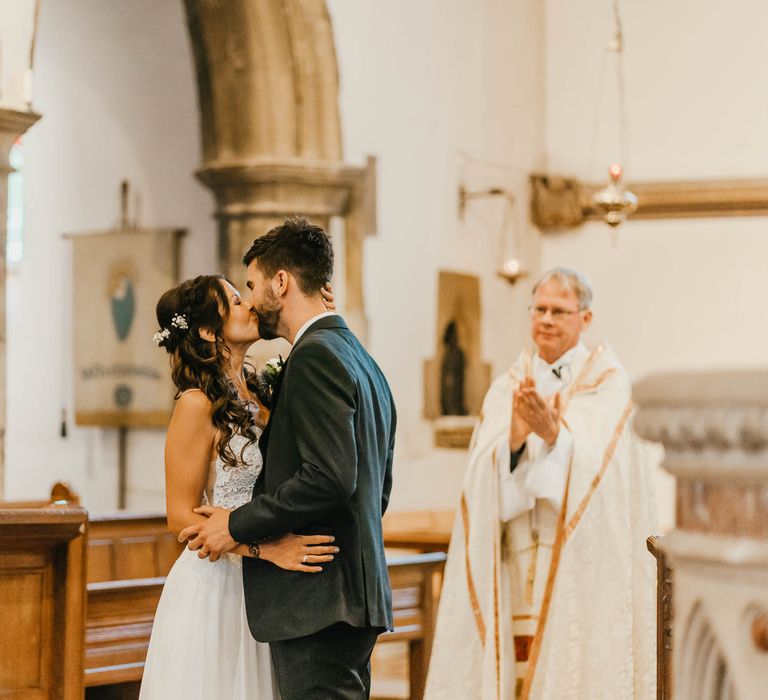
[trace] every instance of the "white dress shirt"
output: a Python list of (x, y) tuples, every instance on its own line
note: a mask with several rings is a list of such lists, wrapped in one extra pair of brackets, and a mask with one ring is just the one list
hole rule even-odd
[[(560, 508), (573, 447), (573, 439), (569, 431), (561, 424), (558, 436), (551, 448), (537, 435), (533, 433), (527, 438), (524, 452), (514, 470), (510, 472), (510, 452), (508, 436), (497, 446), (497, 460), (500, 467), (500, 518), (505, 522), (535, 508), (537, 500), (549, 505), (557, 512)], [(549, 364), (537, 355), (533, 358), (532, 371), (538, 393), (544, 397), (548, 397), (564, 390), (572, 381), (571, 364), (577, 353), (586, 351), (585, 345), (579, 344), (565, 353), (553, 363)]]
[(322, 318), (334, 315), (337, 315), (335, 311), (326, 311), (311, 318), (303, 324), (297, 332), (293, 342), (293, 346), (297, 343), (299, 339), (313, 323)]

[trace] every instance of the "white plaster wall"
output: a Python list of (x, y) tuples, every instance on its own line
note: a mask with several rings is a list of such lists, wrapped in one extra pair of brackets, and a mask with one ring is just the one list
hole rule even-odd
[[(615, 346), (633, 378), (665, 370), (765, 366), (768, 333), (762, 320), (762, 306), (768, 294), (768, 220), (761, 218), (631, 222), (620, 227), (614, 240), (604, 224), (591, 224), (575, 232), (542, 238), (542, 260), (545, 268), (563, 264), (580, 269), (591, 279), (596, 293), (594, 335)], [(640, 180), (709, 179), (768, 176), (768, 83), (761, 78), (768, 70), (768, 48), (763, 31), (768, 22), (768, 6), (757, 0), (714, 2), (648, 0), (642, 3), (622, 2), (626, 50), (626, 84), (630, 142), (628, 177)], [(613, 31), (609, 3), (601, 0), (573, 3), (566, 0), (546, 0), (546, 46), (547, 159), (550, 170), (589, 179), (602, 179), (609, 162), (616, 158), (613, 74), (606, 74), (601, 133), (597, 140), (592, 169), (589, 164), (602, 52)], [(672, 518), (672, 493), (669, 481), (659, 481), (662, 523), (669, 524)]]
[[(378, 236), (367, 241), (365, 289), (369, 328), (369, 348), (391, 382), (399, 414), (392, 510), (454, 508), (468, 458), (465, 451), (434, 449), (430, 423), (423, 419), (423, 362), (436, 354), (437, 276), (440, 268), (477, 274), (482, 278), (483, 358), (492, 363), (494, 376), (508, 366), (527, 339), (527, 318), (511, 309), (524, 310), (529, 286), (510, 287), (494, 275), (499, 265), (500, 203), (493, 201), (472, 202), (462, 223), (457, 216), (457, 189), (462, 178), (471, 190), (496, 185), (512, 189), (525, 206), (527, 173), (543, 166), (543, 9), (536, 0), (486, 0), (470, 3), (459, 0), (394, 0), (384, 3), (329, 0), (340, 68), (342, 125), (346, 160), (360, 164), (368, 153), (378, 156)], [(516, 213), (529, 260), (536, 266), (537, 246), (529, 234), (523, 207)], [(472, 156), (466, 164), (460, 153)]]
[[(512, 189), (525, 202), (527, 173), (543, 164), (543, 18), (539, 2), (525, 1), (351, 3), (330, 1), (340, 65), (345, 159), (360, 163), (371, 152), (379, 157), (379, 234), (366, 248), (366, 290), (372, 351), (391, 380), (400, 412), (396, 482), (392, 508), (453, 508), (467, 459), (464, 452), (433, 449), (431, 425), (422, 419), (423, 361), (435, 355), (437, 271), (446, 268), (482, 276), (483, 356), (500, 372), (526, 341), (525, 320), (509, 311), (523, 306), (528, 290), (509, 287), (493, 275), (500, 262), (501, 209), (498, 202), (473, 202), (463, 222), (457, 218), (457, 188), (462, 178), (470, 189), (497, 186)], [(117, 219), (119, 181), (126, 176), (141, 196), (140, 224), (185, 226), (192, 230), (186, 245), (185, 276), (211, 269), (214, 257), (211, 197), (190, 176), (199, 161), (199, 137), (191, 59), (180, 3), (89, 3), (84, 0), (43, 0), (36, 59), (35, 108), (45, 116), (25, 140), (26, 231), (24, 260), (9, 282), (9, 397), (7, 498), (42, 497), (55, 479), (69, 480), (91, 509), (114, 507), (116, 487), (116, 436), (113, 430), (71, 428), (68, 439), (58, 437), (61, 408), (73, 406), (68, 376), (71, 359), (70, 313), (70, 259), (60, 233), (111, 226)], [(129, 507), (162, 506), (162, 431), (131, 431), (129, 449)], [(538, 252), (521, 208), (516, 212), (518, 234), (534, 266)]]
[[(68, 480), (92, 510), (111, 508), (116, 505), (117, 443), (115, 430), (72, 426), (71, 349), (71, 258), (61, 233), (112, 227), (119, 219), (119, 182), (126, 177), (139, 197), (138, 224), (189, 228), (184, 248), (183, 273), (187, 276), (212, 269), (215, 249), (211, 197), (191, 175), (200, 162), (198, 115), (192, 60), (181, 3), (144, 0), (93, 3), (86, 0), (42, 0), (37, 44), (34, 108), (44, 116), (24, 139), (25, 230), (23, 261), (8, 279), (8, 405), (6, 498), (42, 498), (55, 480)], [(129, 506), (163, 506), (163, 431), (132, 430), (129, 439)], [(69, 412), (69, 438), (58, 436), (62, 406)]]

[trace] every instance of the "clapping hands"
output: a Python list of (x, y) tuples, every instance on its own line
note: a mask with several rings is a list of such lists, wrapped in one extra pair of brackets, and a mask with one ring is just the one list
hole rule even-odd
[(510, 450), (515, 452), (521, 449), (527, 438), (532, 432), (540, 436), (546, 444), (550, 446), (554, 444), (559, 434), (561, 414), (561, 400), (559, 392), (549, 398), (545, 399), (537, 392), (534, 378), (527, 376), (513, 392), (512, 420), (510, 430)]

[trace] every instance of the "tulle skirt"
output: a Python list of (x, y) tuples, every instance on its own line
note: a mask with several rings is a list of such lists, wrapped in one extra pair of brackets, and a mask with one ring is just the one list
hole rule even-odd
[(185, 549), (173, 566), (167, 578), (156, 613), (140, 693), (140, 700), (280, 700), (273, 678), (269, 646), (255, 641), (251, 636), (247, 624), (243, 592), (241, 561), (236, 557), (226, 556), (214, 563), (199, 559), (196, 553)]

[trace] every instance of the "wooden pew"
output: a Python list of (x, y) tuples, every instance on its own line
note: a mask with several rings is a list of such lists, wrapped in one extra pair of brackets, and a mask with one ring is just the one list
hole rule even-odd
[(388, 565), (393, 601), (394, 631), (386, 633), (379, 638), (379, 644), (404, 640), (408, 642), (409, 696), (412, 700), (419, 700), (423, 697), (434, 634), (435, 620), (446, 555), (443, 551), (388, 558)]
[[(155, 611), (165, 576), (182, 548), (167, 528), (164, 514), (134, 514), (123, 512), (111, 515), (93, 516), (89, 528), (86, 640), (85, 647), (85, 685), (90, 688), (140, 681)], [(393, 595), (395, 631), (381, 636), (380, 643), (403, 641), (408, 643), (408, 660), (411, 696), (415, 700), (422, 698), (432, 642), (437, 602), (445, 559), (443, 551), (390, 558), (388, 563)]]
[(155, 613), (166, 575), (182, 549), (176, 538), (167, 528), (165, 513), (142, 514), (119, 512), (113, 514), (92, 516), (89, 527), (87, 578), (87, 610), (85, 648), (85, 686), (92, 687), (140, 681)]
[(388, 511), (383, 520), (383, 530), (385, 546), (389, 548), (411, 550), (415, 552), (447, 552), (452, 532), (456, 512), (452, 510), (443, 510), (439, 511)]
[(0, 696), (24, 700), (55, 698), (62, 700), (81, 700), (83, 696), (82, 658), (85, 605), (86, 510), (59, 498), (57, 504), (51, 502), (0, 504), (0, 663)]

